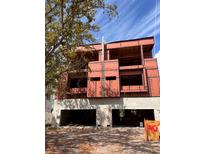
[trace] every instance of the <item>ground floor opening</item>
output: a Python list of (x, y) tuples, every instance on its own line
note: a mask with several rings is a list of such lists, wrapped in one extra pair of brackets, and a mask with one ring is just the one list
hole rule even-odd
[(82, 110), (61, 110), (60, 121), (60, 126), (75, 125), (92, 126), (96, 126), (96, 110), (94, 109), (84, 109)]
[(143, 127), (144, 125), (144, 119), (149, 120), (155, 120), (154, 115), (154, 110), (152, 109), (112, 109), (112, 126), (115, 127)]

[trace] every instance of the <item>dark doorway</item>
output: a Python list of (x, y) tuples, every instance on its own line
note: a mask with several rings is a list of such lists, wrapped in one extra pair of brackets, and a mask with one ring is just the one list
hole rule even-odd
[(144, 119), (149, 120), (154, 120), (154, 110), (152, 109), (127, 109), (121, 110), (117, 109), (113, 109), (112, 112), (112, 123), (113, 127), (143, 127), (144, 125)]
[(85, 110), (61, 110), (60, 122), (60, 126), (72, 125), (76, 125), (91, 126), (96, 126), (96, 110), (94, 109), (90, 109)]

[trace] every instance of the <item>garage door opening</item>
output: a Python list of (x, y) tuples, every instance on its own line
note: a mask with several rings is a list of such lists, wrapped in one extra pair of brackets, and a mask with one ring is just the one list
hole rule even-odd
[(154, 110), (150, 109), (137, 110), (135, 109), (113, 109), (112, 112), (112, 126), (115, 127), (144, 127), (144, 119), (149, 120), (154, 120)]
[(91, 126), (96, 126), (96, 110), (94, 109), (90, 110), (61, 110), (60, 122), (60, 126), (74, 125)]

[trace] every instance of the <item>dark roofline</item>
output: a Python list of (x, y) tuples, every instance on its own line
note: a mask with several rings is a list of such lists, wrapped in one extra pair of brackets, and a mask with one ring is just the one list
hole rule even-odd
[[(110, 44), (114, 43), (125, 42), (134, 41), (148, 39), (154, 39), (154, 36), (149, 36), (151, 37), (138, 38), (126, 40), (122, 40), (116, 41), (105, 43), (106, 44)], [(84, 46), (96, 45), (100, 45), (102, 43), (94, 43), (92, 44), (86, 44), (81, 46)]]
[(98, 43), (86, 44), (81, 46), (85, 46), (96, 45), (100, 45), (102, 43), (100, 43), (96, 42)]
[(153, 39), (155, 38), (152, 36), (149, 37), (139, 38), (126, 40), (115, 41), (106, 43), (107, 44), (115, 43), (124, 42), (134, 41), (141, 40), (154, 38)]

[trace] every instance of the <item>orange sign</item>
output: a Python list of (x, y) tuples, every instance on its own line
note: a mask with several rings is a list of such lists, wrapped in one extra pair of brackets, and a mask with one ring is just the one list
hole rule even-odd
[(159, 135), (160, 137), (159, 131), (160, 121), (148, 120), (144, 120), (144, 137), (146, 141), (159, 141)]

